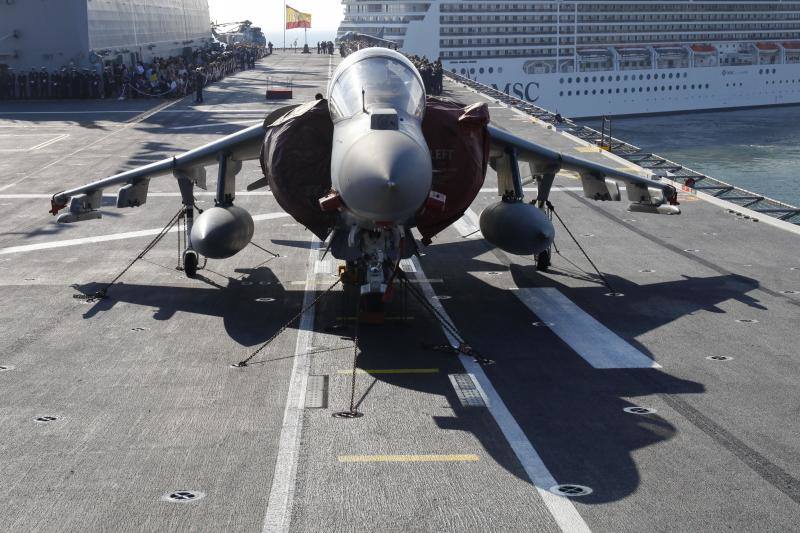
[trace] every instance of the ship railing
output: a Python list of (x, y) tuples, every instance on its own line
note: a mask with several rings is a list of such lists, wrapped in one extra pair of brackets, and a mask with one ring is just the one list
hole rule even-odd
[(511, 106), (555, 127), (585, 141), (608, 149), (608, 151), (633, 163), (659, 176), (678, 182), (688, 189), (696, 190), (768, 216), (800, 225), (800, 208), (730, 184), (694, 170), (653, 153), (647, 152), (634, 145), (619, 139), (605, 135), (590, 127), (559, 116), (555, 113), (487, 85), (450, 71), (445, 71), (446, 76), (501, 103)]

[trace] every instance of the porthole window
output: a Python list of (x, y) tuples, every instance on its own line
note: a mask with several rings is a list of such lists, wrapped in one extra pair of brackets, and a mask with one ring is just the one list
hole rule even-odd
[(588, 90), (585, 90), (584, 93), (584, 95), (588, 95), (589, 94)]
[(604, 94), (604, 90), (602, 89), (600, 89), (600, 93), (601, 95)]
[(647, 74), (646, 77), (647, 80), (650, 80), (651, 79), (651, 75), (649, 74)]
[(568, 96), (572, 96), (572, 91), (568, 91), (567, 94)]
[(669, 73), (669, 79), (672, 79), (673, 77), (673, 73)]
[(488, 70), (488, 71), (490, 74), (493, 73), (494, 69), (493, 67), (489, 67)]
[(482, 74), (484, 73), (484, 68), (482, 67), (480, 68), (479, 69), (479, 73)]
[(618, 94), (620, 93), (620, 89), (618, 87), (615, 91), (617, 95)]
[(641, 87), (638, 88), (639, 92), (643, 92), (643, 88)]
[(475, 72), (475, 68), (470, 68), (469, 72), (472, 74), (476, 73)]
[(453, 68), (451, 69), (452, 73), (457, 73), (457, 69), (455, 68)]
[(666, 75), (667, 74), (663, 73), (662, 72), (661, 79), (666, 79)]
[(618, 74), (616, 77), (616, 81), (620, 81), (621, 78)]
[(461, 68), (461, 72), (462, 76), (464, 74), (466, 74), (466, 70), (465, 68)]
[(647, 92), (650, 92), (651, 88), (648, 86), (646, 89)]
[(759, 74), (763, 74), (763, 69), (759, 69), (759, 73), (758, 71)]
[(572, 79), (570, 76), (567, 81), (571, 84), (573, 80)]
[(560, 91), (559, 96), (563, 97), (564, 96), (564, 92), (562, 91)]
[(625, 75), (624, 77), (624, 81), (628, 81), (628, 75)]
[(644, 78), (644, 77), (641, 73), (639, 76), (639, 80), (643, 80)]
[(774, 67), (772, 70), (772, 74), (775, 74), (776, 73), (776, 69)]
[(596, 95), (597, 91), (593, 89), (592, 92), (593, 95)]
[(695, 89), (695, 85), (693, 83), (691, 86), (692, 91), (693, 90)]
[(576, 83), (580, 83), (581, 82), (581, 78), (579, 77), (577, 77), (575, 81)]
[[(559, 83), (562, 84), (564, 83), (564, 78), (560, 78)], [(482, 68), (481, 71), (483, 70)]]
[(625, 87), (623, 90), (624, 93), (627, 93), (628, 91), (627, 87), (626, 89)]
[(709, 84), (705, 84), (705, 88), (708, 89), (709, 88)]
[(592, 77), (592, 82), (596, 82), (597, 81), (597, 77), (595, 76)]

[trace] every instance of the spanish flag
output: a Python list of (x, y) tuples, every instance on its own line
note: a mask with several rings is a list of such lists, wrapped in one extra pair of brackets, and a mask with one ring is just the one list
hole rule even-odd
[(305, 28), (311, 28), (311, 14), (301, 12), (287, 5), (286, 8), (286, 29)]

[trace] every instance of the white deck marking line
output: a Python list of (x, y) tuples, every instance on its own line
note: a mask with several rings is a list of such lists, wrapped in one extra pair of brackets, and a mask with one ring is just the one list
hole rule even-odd
[(8, 115), (52, 115), (85, 114), (103, 114), (108, 113), (121, 114), (125, 113), (129, 114), (144, 113), (149, 110), (90, 110), (68, 111), (61, 111), (55, 110), (53, 111), (20, 111), (12, 112), (0, 111), (0, 117)]
[(56, 137), (40, 144), (30, 148), (30, 151), (39, 150), (45, 147), (65, 139), (69, 137), (69, 134), (61, 134)]
[(1, 192), (17, 185), (21, 182), (40, 173), (45, 170), (52, 167), (73, 156), (103, 142), (113, 136), (121, 132), (126, 131), (133, 126), (162, 111), (178, 103), (189, 96), (164, 104), (162, 104), (131, 119), (122, 126), (68, 154), (58, 158), (46, 165), (21, 177), (15, 182), (0, 187)]
[(209, 123), (194, 125), (186, 126), (172, 127), (166, 128), (171, 131), (176, 130), (182, 130), (204, 128), (210, 128), (218, 126), (242, 125), (247, 124), (254, 124), (258, 123), (263, 122), (263, 119), (257, 119), (253, 120), (239, 121), (231, 122), (227, 122)]
[[(480, 365), (471, 357), (460, 355), (459, 359), (467, 372), (472, 374), (485, 395), (488, 410), (492, 415), (538, 493), (561, 530), (565, 532), (590, 532), (589, 528), (572, 503), (568, 498), (553, 493), (548, 490), (558, 484), (527, 437), (522, 429), (513, 417)], [(431, 285), (423, 282), (420, 286), (428, 300), (448, 321), (452, 322), (440, 301), (434, 298), (435, 294)], [(451, 345), (458, 346), (457, 340), (450, 335), (446, 329), (442, 328)], [(416, 264), (418, 272), (415, 276), (425, 277), (417, 258), (412, 259)]]
[(550, 329), (594, 368), (603, 369), (628, 368), (662, 368), (659, 364), (639, 351), (572, 302), (556, 288), (546, 287), (542, 288), (521, 288), (513, 292), (542, 322), (551, 322)]
[(468, 208), (460, 219), (453, 223), (453, 227), (458, 231), (462, 238), (473, 239), (478, 239), (482, 238), (479, 226), (479, 216), (470, 208)]
[[(54, 195), (47, 193), (31, 193), (29, 194), (22, 193), (18, 194), (0, 194), (0, 199), (50, 199)], [(270, 191), (236, 191), (234, 196), (271, 196), (274, 194)], [(180, 192), (148, 192), (148, 198), (157, 197), (181, 197)], [(202, 191), (196, 191), (193, 196), (200, 197), (212, 197), (216, 196), (216, 192)], [(104, 194), (103, 198), (115, 198), (118, 196), (115, 194)]]
[[(19, 253), (58, 248), (128, 239), (156, 235), (161, 232), (161, 229), (146, 229), (142, 230), (112, 234), (100, 235), (82, 238), (63, 240), (45, 242), (33, 244), (0, 248), (0, 255)], [(260, 221), (281, 218), (290, 216), (285, 213), (282, 212), (278, 213), (270, 213), (252, 216), (254, 221)], [(178, 227), (174, 227), (169, 230), (169, 233), (176, 232)]]
[[(301, 316), (281, 431), (272, 485), (262, 529), (263, 533), (279, 533), (288, 532), (290, 524), (301, 435), (306, 392), (310, 361), (309, 353), (312, 345), (315, 316), (315, 306)], [(314, 269), (319, 252), (320, 242), (312, 242), (307, 264), (307, 275), (304, 292), (303, 307), (309, 306), (315, 297), (316, 285), (316, 276)]]
[[(292, 369), (272, 484), (262, 529), (262, 533), (288, 533), (291, 520), (291, 514), (296, 483), (296, 472), (301, 438), (306, 389), (310, 363), (309, 351), (311, 351), (315, 314), (315, 306), (301, 316)], [(313, 240), (307, 263), (306, 278), (303, 306), (308, 306), (313, 300), (317, 286), (316, 276), (314, 270), (321, 243)], [(331, 78), (333, 56), (328, 56), (328, 79)]]
[(36, 145), (25, 148), (16, 148), (0, 149), (0, 152), (4, 153), (19, 152), (28, 152), (38, 150), (52, 144), (67, 138), (70, 134), (59, 134), (53, 137), (52, 134), (44, 133), (38, 134), (0, 134), (0, 137), (12, 137), (16, 138), (23, 137), (50, 137), (50, 138)]

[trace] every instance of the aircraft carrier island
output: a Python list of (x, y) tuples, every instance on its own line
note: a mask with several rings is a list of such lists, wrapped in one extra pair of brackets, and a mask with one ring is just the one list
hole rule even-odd
[[(13, 102), (0, 103), (0, 325), (0, 472), (1, 530), (18, 531), (794, 531), (800, 523), (800, 359), (800, 267), (798, 227), (682, 187), (680, 181), (648, 180), (646, 171), (476, 88), (446, 78), (443, 96), (470, 107), (441, 112), (469, 131), (492, 160), (469, 208), (424, 244), (414, 228), (395, 235), (391, 277), (370, 269), (359, 274), (366, 284), (354, 288), (348, 277), (359, 258), (347, 255), (363, 235), (355, 231), (322, 241), (286, 210), (285, 188), (271, 171), (266, 186), (253, 131), (266, 121), (270, 132), (291, 127), (282, 106), (313, 102), (293, 111), (293, 121), (326, 111), (328, 83), (345, 58), (278, 52), (208, 88), (202, 106), (183, 99)], [(351, 138), (337, 136), (367, 109), (369, 120), (357, 126), (379, 139), (410, 131), (406, 144), (387, 155), (381, 142), (330, 156), (350, 170), (333, 176), (340, 189), (324, 196), (319, 208), (359, 228), (371, 203), (344, 178), (363, 174), (375, 205), (394, 193), (412, 196), (397, 168), (424, 179), (426, 164), (408, 164), (418, 156), (419, 94), (392, 109), (372, 106), (382, 92), (347, 81), (359, 105), (332, 109), (336, 121), (327, 138), (307, 134), (304, 147)], [(212, 239), (198, 230), (202, 216), (231, 214), (230, 202), (249, 213), (253, 240), (229, 259), (187, 257), (187, 217), (173, 217), (187, 199), (195, 205), (192, 240)], [(499, 193), (539, 231), (543, 246), (522, 243), (523, 255), (481, 214), (502, 202)], [(551, 221), (529, 213), (538, 188), (550, 186)], [(434, 214), (457, 194), (410, 198)], [(292, 86), (292, 100), (264, 100), (266, 84)], [(396, 76), (381, 81), (414, 88), (414, 74), (391, 62)], [(128, 182), (89, 190), (83, 185), (130, 171)], [(392, 161), (377, 178), (364, 169), (370, 157)], [(527, 179), (525, 159), (545, 168), (545, 178)], [(50, 213), (51, 201), (60, 215), (92, 219), (60, 225)], [(208, 169), (204, 189), (201, 172), (181, 165), (199, 157)], [(359, 292), (388, 294), (358, 309)], [(223, 140), (245, 128), (247, 146)], [(433, 164), (449, 161), (447, 150), (433, 152)], [(380, 219), (379, 230), (397, 226)]]

